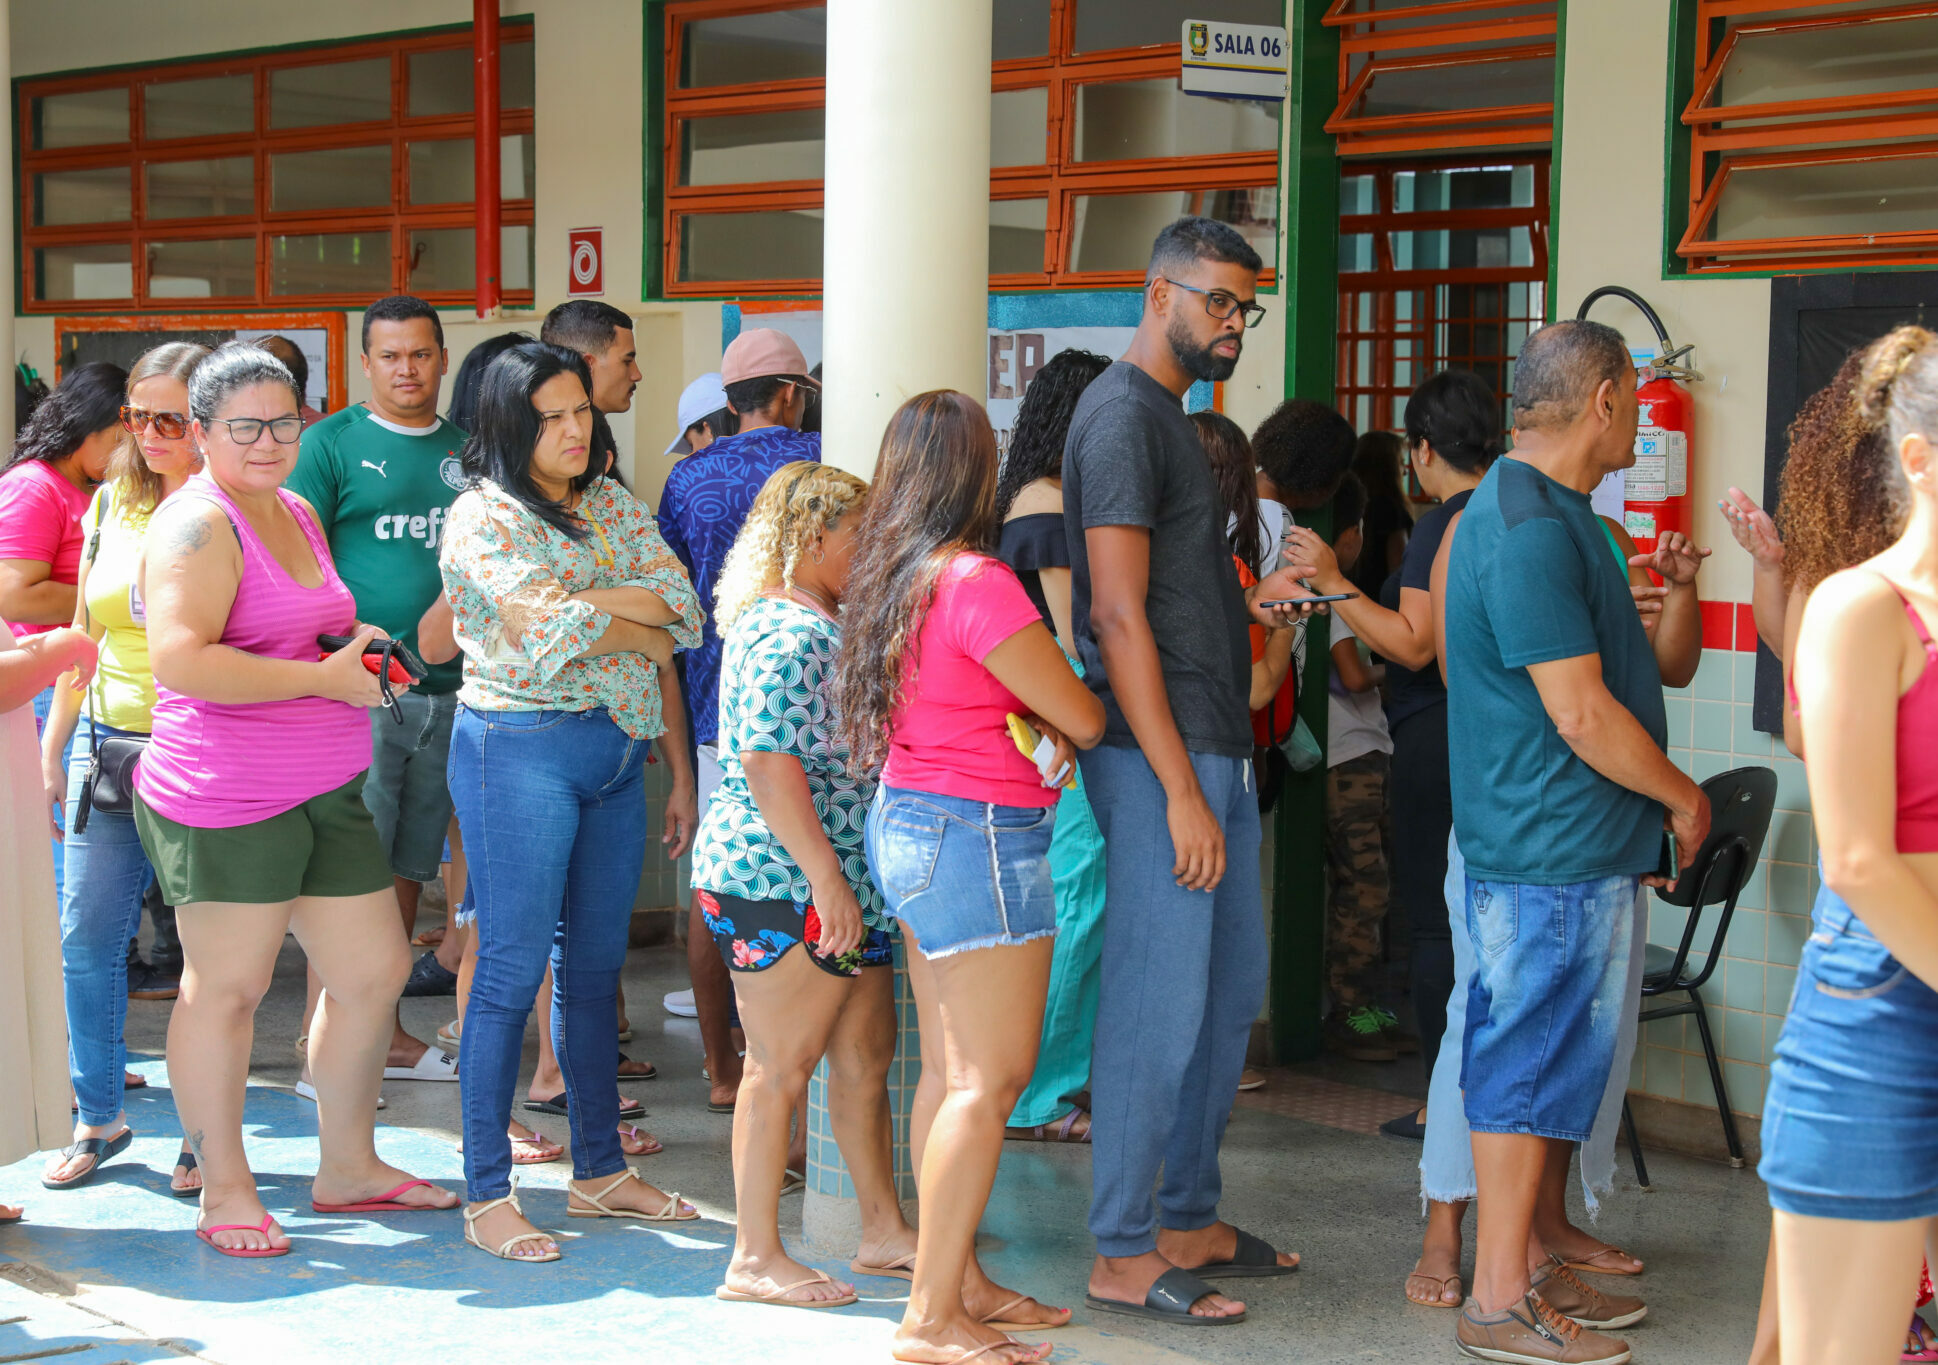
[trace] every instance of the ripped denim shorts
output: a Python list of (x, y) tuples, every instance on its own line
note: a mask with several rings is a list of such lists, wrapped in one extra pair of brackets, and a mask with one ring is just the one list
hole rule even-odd
[(1938, 1216), (1938, 1009), (1938, 994), (1900, 963), (1835, 892), (1826, 887), (1819, 894), (1772, 1067), (1762, 1126), (1761, 1174), (1775, 1209), (1797, 1215), (1865, 1221), (1894, 1221)]
[(1011, 807), (946, 795), (892, 788), (880, 785), (867, 818), (866, 845), (870, 868), (892, 914), (926, 959), (934, 959), (971, 949), (1016, 945), (1056, 933), (1055, 894), (1048, 858), (1056, 808)]

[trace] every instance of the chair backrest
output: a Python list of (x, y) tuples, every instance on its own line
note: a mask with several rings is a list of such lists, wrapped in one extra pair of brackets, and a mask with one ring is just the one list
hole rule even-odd
[[(1664, 903), (1685, 907), (1689, 912), (1677, 948), (1669, 989), (1705, 983), (1718, 963), (1737, 900), (1757, 864), (1773, 813), (1777, 775), (1768, 767), (1745, 767), (1721, 773), (1701, 784), (1711, 806), (1711, 827), (1704, 844), (1673, 886), (1656, 891)], [(1704, 965), (1694, 977), (1684, 982), (1684, 972), (1703, 909), (1720, 903), (1722, 907)]]

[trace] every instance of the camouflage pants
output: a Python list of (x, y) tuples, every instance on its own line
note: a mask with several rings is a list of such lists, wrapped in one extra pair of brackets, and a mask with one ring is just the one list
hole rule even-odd
[(1326, 982), (1332, 1010), (1350, 1010), (1375, 1002), (1373, 970), (1380, 958), (1383, 923), (1387, 913), (1389, 885), (1382, 835), (1390, 758), (1374, 751), (1338, 764), (1328, 769), (1327, 812), (1327, 852), (1329, 892), (1325, 955)]

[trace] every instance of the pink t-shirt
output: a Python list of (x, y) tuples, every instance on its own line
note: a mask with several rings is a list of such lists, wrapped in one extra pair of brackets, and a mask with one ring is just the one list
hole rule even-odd
[[(67, 480), (45, 461), (31, 459), (0, 475), (0, 560), (29, 560), (50, 564), (52, 581), (76, 585), (84, 538), (79, 524), (91, 494)], [(50, 631), (68, 622), (41, 624), (12, 624), (13, 635), (20, 638)]]
[(1016, 807), (1044, 807), (1056, 804), (1061, 792), (1044, 787), (1035, 765), (1018, 751), (1007, 729), (1006, 715), (1029, 711), (982, 663), (997, 646), (1041, 619), (1012, 569), (986, 555), (965, 553), (952, 560), (939, 575), (933, 602), (909, 650), (904, 703), (891, 715), (890, 746), (882, 781), (894, 787)]

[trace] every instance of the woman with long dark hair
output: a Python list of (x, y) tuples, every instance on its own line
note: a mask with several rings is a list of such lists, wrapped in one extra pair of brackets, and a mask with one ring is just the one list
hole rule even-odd
[[(68, 625), (74, 617), (83, 538), (80, 523), (94, 488), (103, 480), (122, 437), (120, 417), (128, 375), (120, 366), (97, 362), (74, 368), (38, 407), (21, 432), (0, 475), (0, 617), (10, 622), (17, 639)], [(33, 701), (36, 725), (44, 725), (54, 689), (48, 688)]]
[[(1207, 455), (1229, 522), (1228, 539), (1243, 587), (1253, 587), (1261, 575), (1263, 546), (1260, 535), (1260, 499), (1257, 489), (1258, 467), (1249, 438), (1237, 424), (1221, 413), (1205, 410), (1189, 415)], [(1288, 675), (1301, 626), (1269, 628), (1255, 621), (1249, 627), (1252, 652), (1252, 675), (1249, 704), (1255, 712), (1271, 704)]]
[[(88, 543), (80, 567), (73, 625), (99, 641), (99, 666), (86, 688), (57, 687), (42, 740), (42, 767), (48, 794), (66, 810), (60, 917), (71, 1078), (77, 1105), (73, 1143), (50, 1165), (42, 1181), (61, 1189), (88, 1183), (99, 1168), (99, 1154), (126, 1126), (122, 1103), (126, 1058), (124, 1031), (129, 985), (127, 944), (139, 928), (144, 894), (154, 874), (131, 813), (91, 809), (85, 822), (77, 814), (95, 745), (109, 739), (146, 738), (152, 731), (156, 691), (149, 663), (145, 612), (133, 588), (148, 525), (156, 509), (199, 469), (203, 460), (192, 438), (188, 380), (210, 350), (202, 345), (175, 341), (143, 353), (129, 375), (121, 418), (124, 435), (83, 521)], [(184, 1143), (172, 1192), (193, 1197), (199, 1188), (194, 1155)]]
[[(1048, 1351), (1006, 1341), (1001, 1327), (1060, 1328), (1069, 1316), (989, 1283), (974, 1257), (974, 1235), (995, 1176), (1006, 1121), (1034, 1066), (1057, 922), (1048, 853), (1063, 768), (1103, 736), (1103, 705), (1069, 667), (1013, 572), (990, 554), (997, 536), (995, 436), (979, 403), (943, 390), (909, 399), (889, 422), (854, 554), (835, 689), (842, 734), (858, 764), (887, 759), (867, 827), (868, 860), (889, 908), (902, 926), (921, 1028), (923, 1066), (910, 1126), (922, 1208), (909, 1305), (895, 1339), (895, 1356), (909, 1362), (987, 1356), (990, 1365), (1040, 1359)], [(1020, 753), (1009, 718), (1031, 724), (1055, 749), (1040, 767)]]
[(1364, 597), (1378, 601), (1384, 581), (1402, 568), (1406, 543), (1415, 521), (1405, 493), (1403, 465), (1407, 445), (1400, 435), (1389, 431), (1366, 431), (1359, 436), (1350, 468), (1366, 489), (1366, 505), (1362, 525), (1363, 548), (1350, 577)]
[[(1059, 800), (1049, 857), (1057, 904), (1057, 931), (1037, 1065), (1009, 1120), (1007, 1137), (1022, 1141), (1088, 1142), (1090, 1117), (1074, 1098), (1088, 1091), (1097, 999), (1105, 891), (1102, 839), (1078, 775)], [(1080, 677), (1071, 630), (1070, 554), (1063, 515), (1062, 456), (1071, 419), (1082, 392), (1111, 362), (1099, 355), (1072, 347), (1051, 357), (1032, 379), (1019, 406), (997, 488), (998, 556), (1009, 565)]]
[(512, 1154), (507, 1128), (526, 1024), (549, 959), (555, 980), (552, 1027), (566, 1087), (574, 1163), (568, 1216), (687, 1221), (698, 1211), (631, 1174), (618, 1135), (616, 993), (647, 835), (643, 787), (645, 759), (666, 725), (658, 668), (699, 639), (700, 608), (690, 584), (643, 505), (593, 464), (594, 425), (589, 376), (582, 355), (539, 342), (505, 350), (486, 371), (466, 462), (478, 481), (453, 504), (440, 561), (466, 664), (449, 765), (477, 912), (478, 961), (460, 1044), (468, 1241), (495, 1256), (525, 1262), (557, 1260), (558, 1245), (524, 1218), (510, 1181)]

